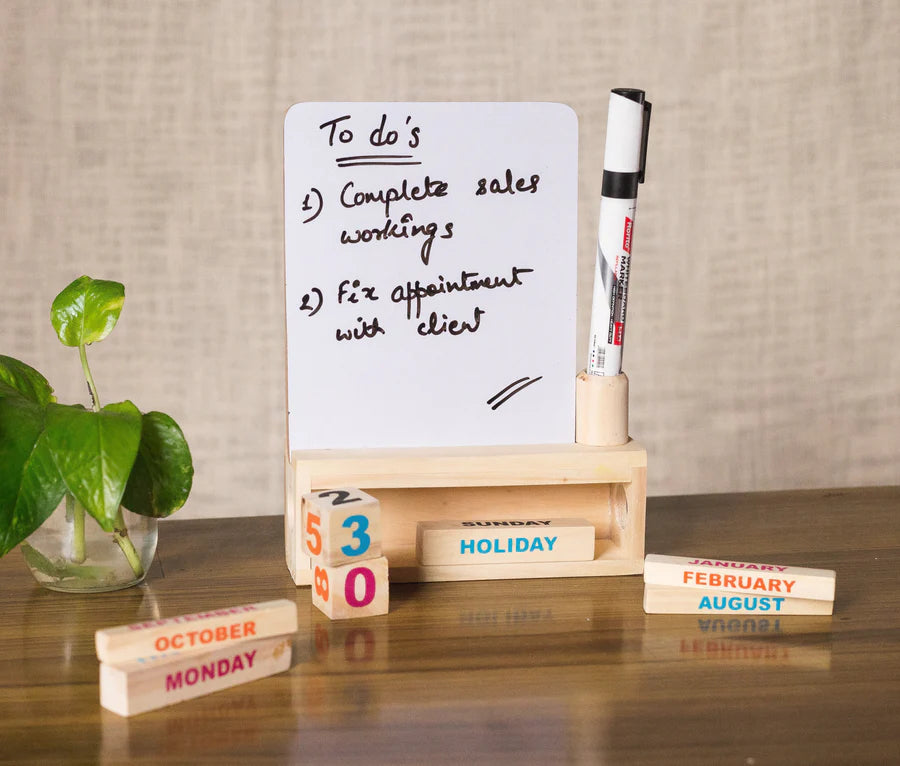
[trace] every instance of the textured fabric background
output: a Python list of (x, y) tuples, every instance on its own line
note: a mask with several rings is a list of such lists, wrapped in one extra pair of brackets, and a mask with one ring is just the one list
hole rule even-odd
[(142, 408), (168, 411), (184, 426), (196, 458), (195, 492), (181, 516), (280, 513), (284, 432), (282, 252), (282, 118), (287, 106), (303, 100), (545, 100), (569, 103), (580, 116), (579, 349), (586, 343), (608, 90), (617, 86), (644, 87), (654, 104), (647, 183), (642, 188), (636, 228), (625, 364), (632, 385), (631, 432), (648, 446), (650, 494), (900, 483), (900, 261), (897, 257), (900, 206), (900, 3), (865, 1), (634, 2), (545, 0), (396, 2), (65, 2), (0, 0), (0, 352), (22, 358), (47, 374), (62, 400), (86, 399), (76, 352), (59, 346), (48, 320), (48, 304), (59, 289), (81, 273), (124, 281), (129, 297), (117, 331), (89, 353), (103, 401), (131, 398)]

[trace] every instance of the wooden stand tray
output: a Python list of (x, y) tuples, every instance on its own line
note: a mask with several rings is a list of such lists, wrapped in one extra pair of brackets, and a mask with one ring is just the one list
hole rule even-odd
[[(391, 582), (568, 577), (637, 574), (643, 571), (647, 456), (644, 448), (630, 439), (626, 444), (612, 447), (587, 446), (582, 444), (399, 449), (294, 451), (286, 464), (286, 503), (285, 524), (286, 558), (294, 582), (300, 586), (311, 582), (309, 559), (301, 552), (300, 499), (305, 493), (343, 486), (358, 487), (379, 499), (382, 508), (383, 554), (389, 560)], [(416, 561), (416, 530), (418, 521), (451, 520), (495, 520), (575, 517), (589, 519), (595, 526), (595, 555), (592, 561), (543, 563), (454, 565), (422, 567)]]

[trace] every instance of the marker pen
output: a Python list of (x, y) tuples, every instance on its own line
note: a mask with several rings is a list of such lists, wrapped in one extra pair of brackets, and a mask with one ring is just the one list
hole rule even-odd
[(608, 118), (598, 231), (598, 247), (595, 271), (587, 372), (594, 375), (613, 376), (620, 374), (623, 347), (631, 251), (638, 184), (644, 181), (647, 144), (651, 104), (646, 102), (644, 90), (618, 88), (611, 91)]

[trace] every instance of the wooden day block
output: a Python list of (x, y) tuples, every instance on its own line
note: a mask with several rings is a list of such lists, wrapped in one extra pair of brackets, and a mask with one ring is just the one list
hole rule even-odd
[(836, 573), (831, 570), (826, 570), (699, 558), (681, 557), (648, 554), (645, 559), (644, 580), (646, 584), (675, 586), (762, 595), (830, 601), (834, 600)]
[(528, 563), (593, 560), (595, 544), (595, 527), (586, 519), (545, 519), (532, 519), (447, 521), (419, 522), (417, 526), (417, 559), (422, 566), (470, 564)]
[(256, 639), (296, 632), (298, 625), (296, 603), (285, 598), (273, 601), (257, 603), (98, 630), (95, 634), (96, 653), (102, 663), (120, 663), (139, 658), (150, 658), (156, 655), (209, 650), (251, 639)]
[(385, 556), (335, 567), (326, 566), (318, 562), (313, 562), (312, 603), (331, 619), (344, 619), (379, 615), (388, 613), (389, 601), (388, 563)]
[(382, 552), (381, 531), (381, 514), (379, 501), (361, 490), (353, 488), (343, 488), (304, 494), (301, 501), (302, 513), (302, 546), (305, 554), (329, 566), (338, 566), (346, 563), (380, 557)]
[(777, 595), (763, 595), (755, 593), (738, 593), (730, 591), (645, 584), (643, 605), (645, 613), (678, 614), (765, 614), (770, 616), (791, 615), (831, 615), (833, 611), (833, 601), (828, 600), (788, 597)]
[(287, 670), (291, 661), (291, 638), (284, 635), (260, 640), (244, 642), (239, 645), (220, 648), (212, 652), (186, 654), (175, 657), (130, 660), (119, 665), (100, 663), (100, 706), (122, 716), (130, 716), (171, 705), (255, 680)]

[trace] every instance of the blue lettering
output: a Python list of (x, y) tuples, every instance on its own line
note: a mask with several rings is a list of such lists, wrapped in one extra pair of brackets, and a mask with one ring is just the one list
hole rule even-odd
[(775, 603), (775, 611), (780, 611), (782, 603), (785, 600), (784, 597), (774, 597), (773, 600)]
[(487, 539), (480, 539), (477, 544), (477, 548), (479, 553), (489, 553), (491, 550), (491, 541)]
[(540, 538), (535, 538), (532, 542), (530, 549), (530, 551), (543, 551), (543, 546)]
[(526, 552), (528, 549), (528, 539), (520, 537), (516, 539), (516, 552)]
[(551, 551), (553, 550), (553, 546), (558, 538), (557, 536), (550, 538), (547, 537), (543, 538), (547, 541), (548, 545), (548, 550)]
[(712, 605), (708, 596), (703, 596), (699, 605), (698, 609), (711, 609)]
[(461, 549), (459, 553), (464, 554), (468, 551), (470, 554), (475, 552), (475, 540), (460, 540)]

